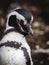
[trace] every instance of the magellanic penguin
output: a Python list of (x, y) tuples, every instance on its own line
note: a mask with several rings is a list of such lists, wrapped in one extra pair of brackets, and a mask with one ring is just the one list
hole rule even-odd
[(33, 16), (32, 15), (27, 9), (21, 8), (19, 9), (17, 9), (9, 13), (7, 16), (6, 29), (5, 29), (3, 37), (0, 42), (0, 65), (33, 65), (33, 62), (31, 56), (31, 51), (30, 47), (26, 41), (25, 36), (29, 34), (33, 35), (33, 31), (31, 27), (31, 24), (33, 20)]

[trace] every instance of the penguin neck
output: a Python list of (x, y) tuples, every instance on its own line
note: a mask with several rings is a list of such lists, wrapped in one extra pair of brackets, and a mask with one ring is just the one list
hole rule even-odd
[(28, 33), (20, 31), (19, 29), (19, 31), (13, 27), (11, 26), (6, 26), (6, 28), (4, 32), (6, 33), (8, 31), (14, 31), (19, 33), (20, 34), (25, 36), (29, 34)]

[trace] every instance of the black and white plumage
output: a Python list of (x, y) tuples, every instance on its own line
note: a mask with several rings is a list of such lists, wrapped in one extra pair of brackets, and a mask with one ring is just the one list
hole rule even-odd
[(32, 59), (31, 56), (31, 51), (29, 46), (27, 42), (26, 43), (25, 35), (32, 34), (33, 34), (33, 32), (31, 28), (30, 24), (33, 20), (33, 17), (31, 13), (25, 9), (21, 8), (22, 9), (18, 9), (14, 11), (12, 11), (12, 12), (8, 14), (7, 18), (6, 29), (4, 33), (4, 35), (1, 41), (0, 42), (0, 65), (33, 65)]

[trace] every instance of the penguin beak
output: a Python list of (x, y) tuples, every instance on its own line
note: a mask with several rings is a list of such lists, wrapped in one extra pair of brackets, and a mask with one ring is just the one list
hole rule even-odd
[(28, 26), (28, 34), (32, 35), (32, 37), (34, 33), (32, 29), (30, 24), (28, 24), (27, 28)]

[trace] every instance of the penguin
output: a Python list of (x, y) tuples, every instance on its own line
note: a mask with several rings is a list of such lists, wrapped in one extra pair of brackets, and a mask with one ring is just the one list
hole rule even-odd
[(3, 37), (0, 42), (0, 65), (33, 65), (33, 63), (31, 55), (31, 51), (30, 47), (27, 42), (25, 37), (27, 37), (25, 36), (30, 34), (33, 35), (33, 31), (31, 27), (32, 22), (33, 20), (33, 16), (30, 11), (26, 10), (28, 9), (21, 8), (19, 9), (17, 9), (9, 13), (7, 16), (6, 29), (5, 29)]

